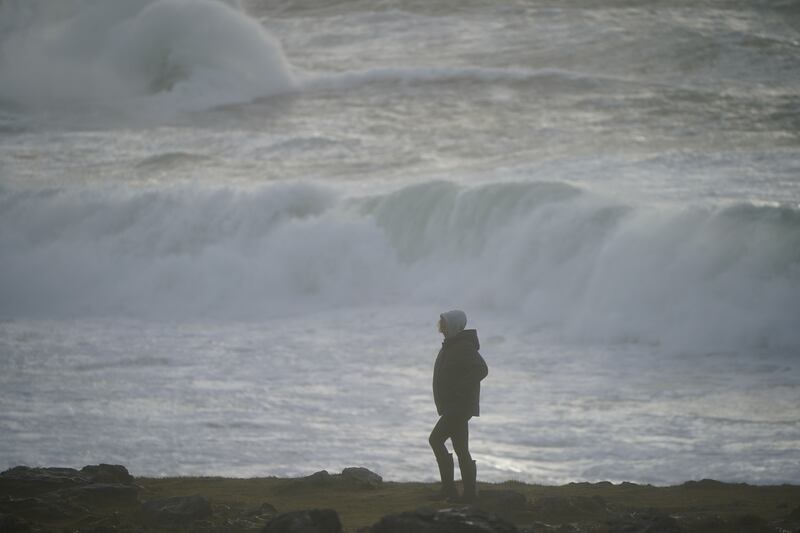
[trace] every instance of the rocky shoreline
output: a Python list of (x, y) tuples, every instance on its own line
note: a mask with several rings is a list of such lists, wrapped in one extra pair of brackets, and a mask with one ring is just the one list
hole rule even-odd
[(337, 474), (321, 471), (304, 478), (134, 478), (124, 466), (101, 464), (78, 469), (15, 467), (0, 473), (0, 533), (66, 532), (87, 533), (144, 533), (165, 531), (195, 533), (233, 532), (238, 533), (452, 533), (627, 532), (634, 533), (723, 532), (800, 532), (800, 485), (762, 486), (723, 483), (711, 480), (692, 481), (671, 488), (627, 483), (574, 483), (558, 487), (530, 485), (516, 482), (480, 484), (478, 501), (470, 505), (433, 500), (436, 484), (384, 482), (379, 475), (364, 468), (348, 468)]

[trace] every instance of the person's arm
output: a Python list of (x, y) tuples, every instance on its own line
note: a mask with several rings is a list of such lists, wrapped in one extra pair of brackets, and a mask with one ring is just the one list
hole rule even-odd
[(485, 361), (477, 350), (474, 353), (474, 361), (472, 367), (473, 372), (473, 376), (478, 382), (482, 380), (488, 376), (488, 367)]
[(488, 374), (488, 368), (485, 361), (476, 349), (471, 347), (463, 351), (458, 359), (448, 368), (448, 372), (452, 377), (454, 383), (458, 385), (468, 385), (479, 382), (485, 378)]

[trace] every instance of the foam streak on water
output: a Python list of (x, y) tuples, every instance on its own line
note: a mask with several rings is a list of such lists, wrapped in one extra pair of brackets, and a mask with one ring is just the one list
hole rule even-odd
[[(435, 473), (426, 436), (436, 419), (430, 400), (429, 375), (438, 340), (431, 324), (418, 318), (432, 309), (395, 307), (319, 313), (261, 323), (161, 323), (110, 320), (4, 323), (2, 329), (4, 410), (0, 421), (15, 437), (3, 440), (0, 454), (8, 464), (78, 464), (100, 460), (124, 463), (140, 475), (306, 475), (323, 468), (336, 471), (353, 464), (365, 465), (395, 480), (433, 480)], [(726, 354), (675, 354), (631, 345), (610, 349), (564, 344), (476, 318), (483, 330), (508, 333), (485, 338), (483, 350), (492, 369), (483, 389), (483, 417), (472, 422), (472, 449), (485, 480), (517, 479), (560, 484), (576, 479), (673, 483), (701, 476), (761, 483), (793, 482), (799, 473), (791, 455), (800, 431), (795, 409), (800, 395), (790, 361), (758, 360)]]

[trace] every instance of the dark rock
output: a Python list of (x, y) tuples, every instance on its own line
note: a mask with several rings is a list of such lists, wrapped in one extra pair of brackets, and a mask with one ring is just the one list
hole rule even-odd
[(732, 530), (733, 531), (745, 533), (774, 533), (775, 529), (771, 527), (765, 519), (759, 516), (753, 515), (744, 515), (734, 520)]
[(130, 505), (138, 503), (138, 488), (132, 485), (111, 483), (94, 483), (92, 484), (66, 489), (58, 492), (60, 496), (71, 501), (77, 501), (89, 506), (104, 505)]
[(359, 486), (370, 488), (378, 488), (382, 483), (382, 477), (379, 475), (363, 467), (350, 467), (344, 469), (341, 474), (341, 477), (346, 480), (350, 481)]
[(337, 512), (330, 509), (322, 509), (320, 510), (313, 510), (297, 511), (281, 514), (274, 518), (264, 526), (261, 533), (342, 533), (342, 526)]
[(88, 465), (82, 468), (80, 473), (94, 483), (132, 484), (134, 479), (125, 467), (121, 465), (98, 464), (100, 465)]
[(537, 522), (520, 530), (520, 533), (579, 533), (581, 530), (573, 524), (562, 524), (554, 525)]
[(788, 516), (788, 518), (792, 520), (796, 520), (800, 521), (800, 506), (799, 506), (794, 509), (791, 512)]
[(604, 500), (598, 496), (590, 497), (583, 496), (573, 497), (550, 496), (538, 498), (529, 506), (531, 511), (543, 518), (554, 517), (569, 517), (573, 519), (590, 517), (594, 517), (611, 514)]
[(327, 471), (323, 470), (305, 477), (288, 480), (286, 484), (281, 490), (290, 493), (312, 489), (325, 488), (333, 485), (335, 476), (330, 475)]
[(33, 468), (25, 466), (18, 466), (0, 473), (0, 495), (4, 494), (16, 496), (34, 496), (61, 489), (90, 483), (90, 479), (74, 469), (68, 468)]
[(686, 530), (680, 525), (676, 519), (664, 513), (653, 510), (633, 513), (627, 517), (606, 522), (608, 526), (607, 533), (681, 533)]
[(264, 525), (264, 520), (255, 521), (240, 517), (238, 518), (231, 518), (218, 521), (204, 520), (196, 521), (191, 528), (191, 533), (256, 533), (261, 531)]
[(249, 510), (244, 514), (247, 516), (261, 516), (268, 515), (273, 516), (278, 514), (277, 510), (274, 506), (267, 502), (263, 502), (260, 506)]
[(93, 525), (95, 526), (90, 526), (76, 530), (75, 533), (118, 533), (118, 529), (114, 526), (104, 525)]
[(800, 507), (797, 507), (790, 513), (781, 521), (779, 523), (781, 529), (787, 531), (800, 532)]
[(317, 488), (329, 486), (333, 484), (334, 476), (330, 475), (327, 471), (322, 470), (305, 477), (290, 480), (286, 486), (285, 489), (290, 491), (296, 489), (304, 490), (310, 488)]
[(260, 532), (267, 523), (275, 517), (278, 513), (274, 506), (266, 502), (257, 507), (242, 510), (224, 505), (215, 505), (213, 509), (213, 515), (211, 519), (193, 522), (191, 533), (253, 533)]
[(31, 533), (31, 526), (17, 517), (10, 515), (0, 514), (0, 533)]
[(503, 512), (526, 509), (527, 504), (527, 498), (522, 494), (516, 491), (510, 490), (485, 490), (479, 492), (477, 500), (475, 504), (479, 508), (496, 512)]
[(743, 516), (722, 518), (718, 516), (702, 516), (688, 519), (685, 524), (686, 530), (694, 532), (711, 533), (775, 533), (778, 531), (800, 531), (790, 524), (786, 524), (781, 528), (771, 525), (762, 517), (755, 515), (741, 515)]
[(685, 521), (687, 530), (694, 532), (713, 533), (729, 533), (730, 529), (728, 524), (718, 516), (712, 516), (705, 516), (691, 517)]
[(58, 520), (71, 517), (84, 511), (83, 509), (74, 509), (61, 502), (50, 502), (40, 498), (9, 498), (4, 500), (0, 500), (0, 510), (33, 519)]
[(91, 515), (86, 516), (75, 525), (74, 533), (133, 533), (141, 528), (134, 530), (132, 524), (123, 522), (122, 518), (117, 512), (109, 516), (101, 516), (99, 517)]
[(681, 486), (685, 488), (708, 489), (725, 487), (727, 485), (724, 483), (716, 480), (710, 479), (703, 479), (699, 481), (694, 481), (694, 480), (685, 482)]
[(139, 513), (140, 519), (147, 524), (160, 525), (181, 525), (190, 523), (196, 520), (206, 518), (212, 515), (212, 510), (209, 501), (198, 495), (182, 497), (175, 497), (150, 500), (142, 504)]
[(386, 516), (368, 529), (369, 533), (518, 533), (516, 526), (501, 519), (495, 515), (469, 508), (461, 508), (457, 509), (445, 509), (434, 512), (423, 510)]
[(319, 485), (326, 485), (332, 483), (332, 477), (326, 470), (322, 470), (314, 473), (304, 478), (301, 478), (301, 480), (310, 484)]
[(294, 492), (318, 489), (324, 489), (344, 486), (349, 487), (374, 489), (382, 484), (382, 478), (377, 474), (363, 467), (351, 467), (343, 470), (341, 474), (330, 475), (326, 470), (319, 471), (305, 477), (288, 480), (286, 484), (280, 489), (283, 492)]

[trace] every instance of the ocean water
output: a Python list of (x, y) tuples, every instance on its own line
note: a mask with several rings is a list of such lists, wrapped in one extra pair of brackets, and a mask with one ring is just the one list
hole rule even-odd
[(461, 307), (479, 334), (490, 372), (482, 388), (482, 416), (471, 421), (471, 446), (481, 480), (553, 483), (602, 480), (668, 484), (703, 478), (760, 483), (800, 483), (800, 19), (796, 1), (553, 1), (171, 0), (1, 0), (0, 19), (0, 469), (16, 465), (73, 466), (102, 462), (122, 463), (136, 475), (289, 476), (363, 465), (392, 480), (436, 480), (437, 472), (426, 438), (436, 419), (430, 388), (438, 313)]

